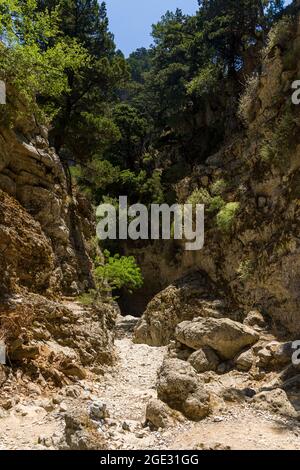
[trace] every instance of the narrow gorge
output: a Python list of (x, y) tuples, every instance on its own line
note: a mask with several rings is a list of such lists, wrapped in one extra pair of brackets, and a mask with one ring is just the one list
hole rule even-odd
[[(65, 49), (46, 27), (40, 54), (25, 49), (40, 41), (21, 29), (19, 46), (9, 42), (9, 1), (5, 12), (0, 8), (0, 53), (6, 85), (6, 103), (0, 107), (0, 351), (6, 351), (0, 365), (0, 450), (270, 450), (300, 450), (300, 367), (296, 343), (300, 338), (300, 108), (291, 98), (300, 74), (300, 2), (265, 11), (264, 22), (256, 14), (255, 43), (248, 24), (247, 46), (237, 50), (233, 70), (220, 40), (203, 45), (206, 30), (201, 21), (213, 28), (214, 1), (200, 2), (198, 16), (168, 13), (154, 28), (154, 45), (150, 53), (140, 50), (126, 61), (114, 45), (103, 10), (98, 11), (102, 53), (97, 53), (100, 42), (90, 33), (71, 44), (70, 22), (61, 26), (71, 51), (62, 64), (56, 63)], [(96, 207), (102, 202), (115, 204), (117, 194), (127, 194), (131, 202), (205, 205), (205, 241), (203, 250), (186, 251), (185, 240), (124, 240), (104, 242), (96, 237)], [(34, 1), (35, 30), (41, 29), (52, 5)], [(39, 84), (39, 76), (44, 83), (53, 66), (57, 73), (50, 79), (51, 93)], [(36, 74), (28, 70), (28, 89), (22, 91), (28, 62)], [(17, 1), (10, 16), (25, 14)], [(162, 108), (152, 110), (148, 101)], [(59, 73), (65, 81), (56, 83)]]

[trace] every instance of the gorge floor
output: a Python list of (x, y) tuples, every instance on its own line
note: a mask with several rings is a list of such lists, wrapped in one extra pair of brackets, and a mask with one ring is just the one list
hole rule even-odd
[[(147, 449), (151, 450), (224, 449), (240, 450), (300, 449), (300, 429), (298, 423), (267, 412), (254, 409), (246, 403), (238, 404), (230, 404), (215, 414), (198, 423), (193, 423), (185, 420), (165, 430), (151, 431), (148, 427), (144, 427), (146, 406), (149, 400), (156, 397), (156, 377), (167, 348), (157, 348), (133, 343), (130, 330), (133, 322), (132, 318), (125, 319), (120, 317), (118, 321), (116, 346), (118, 357), (118, 363), (95, 381), (85, 380), (53, 394), (46, 395), (33, 384), (28, 389), (32, 391), (27, 395), (20, 395), (9, 410), (0, 412), (0, 449), (55, 449), (64, 431), (64, 415), (69, 408), (87, 409), (91, 403), (99, 401), (106, 404), (110, 416), (99, 429), (107, 440), (109, 448), (122, 450)], [(245, 378), (240, 374), (235, 378), (229, 376), (221, 380), (227, 380), (229, 386), (242, 385)], [(74, 308), (78, 309), (78, 304), (74, 304)]]

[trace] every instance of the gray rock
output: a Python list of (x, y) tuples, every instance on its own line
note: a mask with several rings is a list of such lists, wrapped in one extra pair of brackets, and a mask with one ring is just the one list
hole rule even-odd
[(64, 443), (60, 444), (62, 449), (77, 450), (102, 450), (108, 447), (102, 434), (98, 432), (97, 425), (91, 420), (86, 412), (79, 410), (72, 410), (65, 415), (65, 420)]
[(90, 407), (89, 411), (91, 419), (92, 419), (96, 421), (102, 420), (110, 417), (110, 414), (105, 403), (101, 402), (93, 402)]
[(263, 315), (262, 315), (260, 311), (256, 310), (253, 310), (248, 313), (243, 323), (247, 326), (257, 329), (262, 329), (266, 327), (266, 322)]
[(261, 410), (270, 412), (290, 418), (298, 418), (299, 413), (295, 409), (289, 400), (285, 391), (278, 389), (268, 391), (264, 391), (256, 395), (252, 400), (252, 402), (256, 408)]
[(175, 334), (177, 340), (189, 347), (198, 350), (204, 346), (208, 346), (217, 352), (223, 359), (232, 359), (244, 348), (257, 342), (259, 337), (256, 331), (242, 324), (226, 318), (221, 319), (211, 318), (198, 318), (190, 322), (183, 322), (178, 325)]
[(258, 360), (258, 366), (263, 367), (283, 367), (292, 363), (292, 356), (294, 351), (292, 347), (293, 342), (281, 343), (276, 341), (272, 341), (266, 345), (257, 352)]
[(157, 388), (158, 394), (158, 398), (176, 410), (183, 412), (187, 417), (196, 421), (203, 418), (209, 414), (210, 410), (210, 397), (205, 389), (205, 385), (200, 379), (195, 370), (189, 363), (176, 359), (166, 359), (163, 364), (158, 376), (158, 384)]
[(237, 367), (238, 370), (243, 371), (249, 371), (255, 362), (256, 359), (253, 351), (251, 349), (247, 351), (242, 353), (238, 356), (235, 359), (235, 363)]
[(198, 373), (203, 373), (209, 371), (216, 371), (219, 364), (220, 360), (216, 353), (212, 349), (208, 347), (204, 347), (190, 355), (188, 361), (194, 368)]
[(160, 400), (156, 399), (152, 399), (147, 405), (146, 410), (146, 423), (150, 423), (153, 427), (157, 429), (162, 428), (162, 429), (170, 427), (175, 424), (175, 417), (181, 415), (176, 415), (176, 412), (168, 407), (165, 403)]

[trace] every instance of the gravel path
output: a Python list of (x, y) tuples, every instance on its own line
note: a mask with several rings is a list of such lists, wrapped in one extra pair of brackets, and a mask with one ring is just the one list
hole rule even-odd
[[(227, 404), (213, 415), (199, 423), (184, 421), (169, 429), (152, 432), (144, 425), (146, 405), (150, 398), (156, 397), (156, 385), (157, 372), (162, 363), (167, 348), (154, 348), (144, 345), (133, 344), (131, 337), (131, 332), (136, 320), (119, 317), (117, 331), (116, 349), (119, 358), (118, 363), (95, 381), (88, 380), (80, 382), (76, 385), (80, 392), (78, 398), (71, 399), (64, 390), (54, 392), (62, 397), (52, 411), (48, 408), (54, 397), (34, 393), (18, 397), (9, 411), (0, 411), (0, 449), (32, 449), (55, 448), (55, 439), (59, 440), (63, 433), (64, 425), (64, 414), (69, 406), (87, 409), (92, 401), (106, 403), (110, 416), (99, 429), (108, 441), (110, 449), (151, 449), (156, 450), (179, 449), (237, 449), (269, 450), (300, 449), (300, 429), (298, 421), (286, 420), (267, 412), (255, 410), (249, 403), (236, 404)], [(220, 380), (228, 381), (227, 386), (236, 385), (238, 378), (227, 375), (210, 385), (215, 391), (220, 384)], [(231, 384), (232, 379), (235, 383)]]

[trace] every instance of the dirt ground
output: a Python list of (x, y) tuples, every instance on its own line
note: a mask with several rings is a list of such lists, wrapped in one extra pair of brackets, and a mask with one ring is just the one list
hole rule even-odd
[[(194, 423), (184, 420), (175, 426), (165, 430), (152, 431), (144, 426), (146, 405), (150, 398), (156, 397), (156, 382), (157, 372), (162, 363), (167, 348), (155, 348), (144, 345), (133, 344), (129, 329), (121, 318), (116, 347), (119, 359), (118, 364), (96, 379), (82, 381), (71, 387), (46, 395), (32, 384), (30, 394), (14, 397), (12, 406), (0, 412), (0, 449), (55, 449), (62, 435), (64, 428), (64, 415), (70, 407), (76, 406), (83, 409), (95, 401), (100, 401), (106, 404), (110, 417), (99, 428), (108, 441), (110, 449), (143, 449), (164, 450), (215, 449), (284, 450), (293, 449), (300, 450), (300, 429), (298, 421), (280, 417), (271, 413), (254, 409), (247, 403), (233, 403), (220, 408), (217, 413), (198, 423)], [(227, 375), (228, 387), (233, 380), (242, 386), (245, 379), (243, 373), (233, 378)], [(210, 384), (210, 388), (218, 385)]]

